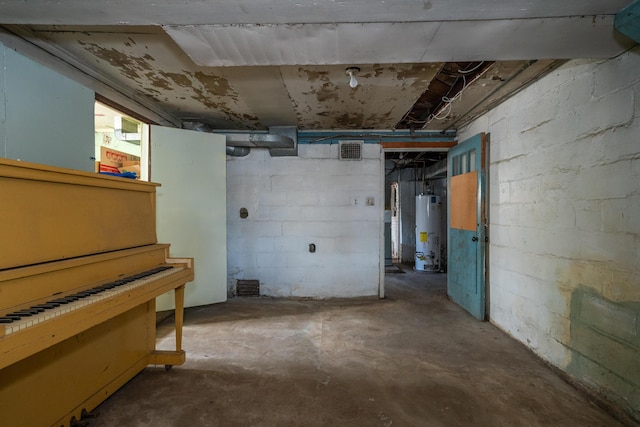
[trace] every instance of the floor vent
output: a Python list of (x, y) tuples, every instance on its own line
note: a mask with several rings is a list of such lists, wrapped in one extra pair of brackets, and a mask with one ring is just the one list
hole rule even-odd
[(237, 280), (236, 295), (240, 297), (245, 296), (260, 296), (260, 284), (259, 280)]
[(362, 160), (362, 153), (363, 141), (339, 141), (339, 160)]

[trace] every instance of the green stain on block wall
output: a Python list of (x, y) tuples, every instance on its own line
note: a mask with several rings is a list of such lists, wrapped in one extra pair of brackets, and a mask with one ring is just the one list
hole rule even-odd
[(570, 310), (570, 337), (567, 345), (571, 352), (571, 360), (566, 369), (568, 373), (594, 389), (603, 396), (621, 406), (632, 414), (635, 418), (640, 419), (640, 301), (612, 301), (605, 298), (592, 288), (578, 287), (572, 293)]

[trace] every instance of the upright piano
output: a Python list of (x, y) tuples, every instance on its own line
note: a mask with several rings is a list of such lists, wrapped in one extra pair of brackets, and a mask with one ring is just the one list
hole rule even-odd
[[(97, 406), (148, 365), (153, 364), (169, 367), (185, 362), (185, 353), (182, 349), (182, 328), (185, 284), (193, 280), (193, 258), (170, 258), (168, 244), (157, 244), (155, 212), (157, 184), (0, 158), (0, 426), (66, 426)], [(155, 297), (170, 291), (175, 293), (175, 349), (156, 350), (156, 324)]]

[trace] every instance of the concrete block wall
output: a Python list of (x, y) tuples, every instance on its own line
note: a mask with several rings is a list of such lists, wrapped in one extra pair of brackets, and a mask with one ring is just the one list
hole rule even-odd
[(491, 321), (528, 346), (537, 354), (640, 419), (640, 70), (640, 48), (614, 59), (601, 61), (571, 61), (475, 121), (460, 133), (460, 141), (479, 132), (490, 132), (489, 199), (490, 203), (488, 304)]
[[(227, 157), (227, 225), (228, 289), (232, 296), (238, 279), (260, 279), (261, 294), (278, 297), (308, 297), (319, 298), (369, 296), (378, 295), (380, 272), (381, 236), (383, 223), (382, 177), (381, 164), (384, 160), (378, 144), (364, 144), (362, 161), (338, 161), (338, 144), (300, 145), (298, 157), (271, 157), (266, 149), (254, 149), (249, 156), (240, 158)], [(244, 219), (238, 214), (241, 208), (247, 208), (248, 217)], [(311, 243), (316, 245), (315, 254), (308, 251)], [(373, 198), (373, 205), (366, 204), (368, 198)]]

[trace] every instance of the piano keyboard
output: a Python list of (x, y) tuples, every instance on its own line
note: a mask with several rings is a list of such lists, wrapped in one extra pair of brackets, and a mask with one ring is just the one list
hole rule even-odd
[(174, 273), (184, 268), (165, 265), (148, 271), (111, 282), (106, 284), (52, 300), (0, 316), (0, 337), (8, 335), (62, 315), (116, 295), (124, 293), (130, 290)]

